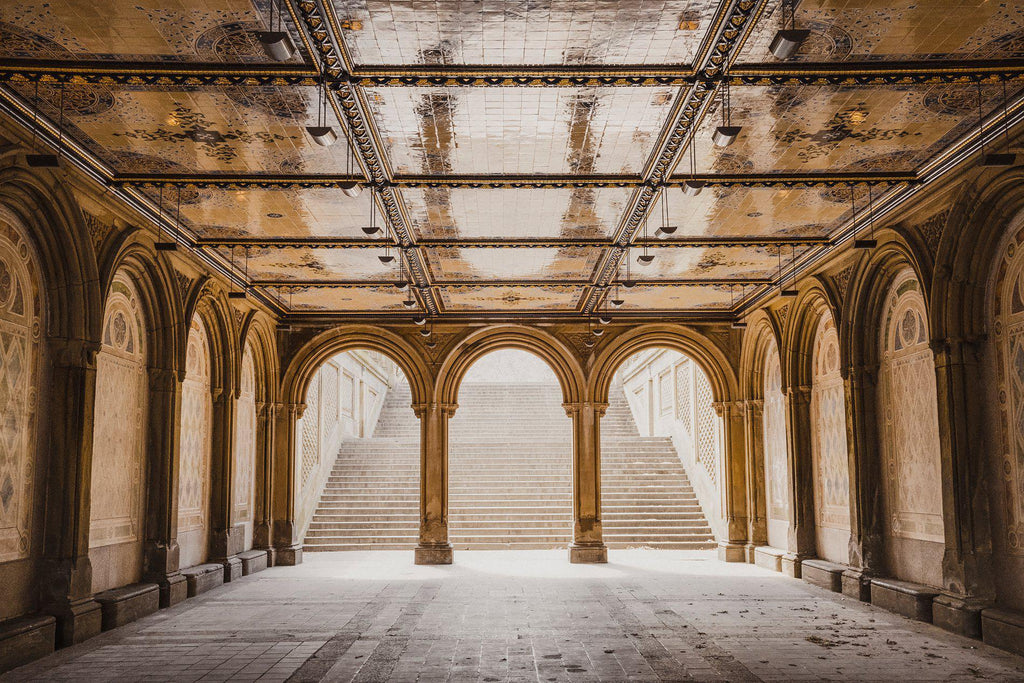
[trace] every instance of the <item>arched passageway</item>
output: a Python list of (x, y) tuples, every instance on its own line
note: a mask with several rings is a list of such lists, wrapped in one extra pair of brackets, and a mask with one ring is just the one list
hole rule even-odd
[(454, 549), (545, 548), (566, 547), (572, 539), (572, 423), (562, 406), (562, 394), (557, 377), (544, 360), (524, 350), (500, 349), (478, 358), (463, 376), (458, 389), (458, 410), (449, 423), (449, 534)]

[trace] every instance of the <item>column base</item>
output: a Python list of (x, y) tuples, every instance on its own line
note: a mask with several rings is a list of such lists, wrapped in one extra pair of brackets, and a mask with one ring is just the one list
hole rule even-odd
[(453, 547), (449, 544), (440, 544), (427, 546), (420, 545), (415, 548), (414, 563), (417, 565), (449, 565), (453, 563)]
[(569, 559), (570, 563), (578, 564), (593, 563), (608, 563), (607, 547), (603, 545), (574, 545), (569, 546)]
[(932, 604), (932, 620), (933, 624), (951, 632), (977, 639), (982, 638), (982, 610), (990, 606), (991, 602), (970, 599), (947, 594), (942, 594), (935, 597)]
[(863, 602), (870, 602), (871, 598), (871, 584), (870, 577), (865, 573), (863, 569), (849, 568), (844, 571), (841, 580), (842, 592), (845, 596), (853, 598)]
[(718, 545), (718, 560), (725, 562), (746, 562), (746, 545), (733, 542), (721, 541)]
[(801, 568), (802, 563), (805, 558), (795, 553), (787, 553), (782, 556), (781, 563), (781, 570), (784, 575), (794, 578), (801, 578), (802, 573)]
[(188, 598), (186, 578), (178, 572), (161, 576), (152, 576), (145, 579), (158, 584), (160, 597), (159, 600), (159, 605), (161, 609), (168, 608), (183, 601)]
[(89, 598), (66, 605), (53, 614), (57, 619), (56, 637), (57, 647), (64, 647), (80, 643), (99, 634), (102, 630), (102, 619), (101, 604)]
[(275, 566), (293, 566), (301, 564), (303, 560), (303, 549), (301, 545), (294, 545), (276, 549)]
[(219, 562), (224, 566), (224, 582), (227, 583), (240, 578), (243, 574), (242, 560), (237, 556), (233, 556)]

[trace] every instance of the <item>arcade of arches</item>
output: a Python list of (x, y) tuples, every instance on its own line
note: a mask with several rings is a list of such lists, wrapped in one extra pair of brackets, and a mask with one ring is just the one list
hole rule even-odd
[[(653, 502), (643, 516), (671, 536), (676, 520), (699, 518), (706, 561), (786, 586), (833, 591), (855, 608), (884, 610), (1024, 655), (1024, 169), (1021, 4), (904, 2), (837, 9), (821, 1), (647, 2), (635, 18), (631, 3), (507, 2), (502, 13), (450, 8), (443, 2), (403, 3), (279, 0), (158, 3), (25, 0), (0, 7), (0, 672), (182, 603), (255, 574), (304, 577), (334, 542), (314, 518), (348, 441), (385, 441), (408, 492), (355, 494), (374, 502), (412, 571), (455, 571), (476, 536), (459, 529), (472, 481), (454, 469), (469, 435), (465, 387), (476, 363), (496, 351), (528, 351), (550, 370), (558, 393), (544, 400), (564, 431), (557, 534), (568, 571), (599, 570), (632, 544), (612, 507), (637, 491), (604, 496), (634, 461), (611, 454), (625, 443), (670, 441), (694, 498), (674, 517)], [(783, 63), (772, 40), (786, 6), (812, 37)], [(283, 61), (263, 53), (271, 7), (291, 48)], [(379, 415), (400, 397), (406, 428), (374, 434)], [(743, 128), (732, 147), (711, 145), (720, 118)], [(593, 589), (607, 607), (620, 598), (608, 586)]]

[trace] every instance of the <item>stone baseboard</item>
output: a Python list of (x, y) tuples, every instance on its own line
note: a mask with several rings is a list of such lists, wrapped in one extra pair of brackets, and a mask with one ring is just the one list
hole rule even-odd
[(782, 573), (793, 578), (801, 578), (801, 564), (803, 559), (795, 554), (791, 553), (785, 553), (781, 559)]
[(175, 573), (160, 578), (155, 581), (159, 586), (160, 596), (160, 608), (164, 609), (175, 605), (187, 599), (188, 595), (187, 583), (185, 577), (179, 573)]
[(801, 565), (801, 578), (807, 582), (837, 593), (842, 593), (842, 575), (849, 567), (820, 559), (805, 559)]
[(294, 566), (302, 563), (303, 555), (303, 551), (302, 546), (298, 545), (284, 548), (279, 548), (276, 550), (275, 565), (288, 566)]
[(228, 583), (234, 580), (241, 578), (243, 574), (243, 569), (241, 560), (236, 555), (223, 561), (222, 564), (224, 572), (224, 582)]
[(181, 573), (186, 579), (188, 592), (188, 597), (193, 597), (217, 587), (224, 583), (224, 567), (220, 564), (202, 564), (182, 570)]
[(415, 548), (414, 563), (418, 565), (444, 565), (453, 563), (453, 548), (450, 545), (446, 546), (418, 546)]
[(725, 562), (746, 562), (745, 546), (741, 544), (724, 541), (720, 541), (718, 545), (718, 560)]
[(785, 553), (784, 551), (768, 546), (759, 546), (754, 548), (753, 559), (755, 565), (767, 569), (778, 572), (782, 572), (783, 568), (782, 564)]
[(871, 585), (870, 578), (866, 576), (862, 570), (850, 568), (844, 571), (842, 577), (842, 592), (845, 596), (853, 598), (863, 602), (871, 602)]
[(55, 649), (56, 635), (56, 618), (48, 615), (35, 615), (6, 620), (0, 623), (0, 673), (13, 669), (52, 653)]
[(932, 607), (933, 624), (949, 631), (973, 638), (980, 639), (982, 635), (981, 613), (984, 606), (977, 604), (954, 595), (940, 594), (933, 600)]
[(913, 619), (930, 623), (933, 619), (933, 600), (941, 592), (937, 589), (919, 584), (892, 579), (872, 578), (871, 583), (871, 604), (907, 617)]
[(237, 556), (241, 562), (242, 576), (246, 576), (264, 570), (268, 568), (268, 554), (266, 550), (250, 550), (241, 553)]
[(608, 563), (607, 547), (603, 546), (582, 546), (572, 545), (569, 549), (569, 562), (581, 564), (586, 563)]
[(1024, 613), (996, 608), (989, 608), (981, 610), (981, 628), (984, 643), (1024, 656)]
[(100, 593), (93, 597), (100, 604), (102, 615), (102, 627), (104, 631), (121, 626), (158, 611), (160, 604), (160, 593), (159, 586), (154, 583), (138, 583)]
[(57, 647), (64, 647), (80, 643), (99, 634), (102, 630), (102, 615), (100, 605), (91, 598), (86, 598), (70, 604), (56, 607), (52, 613), (57, 619), (56, 641)]

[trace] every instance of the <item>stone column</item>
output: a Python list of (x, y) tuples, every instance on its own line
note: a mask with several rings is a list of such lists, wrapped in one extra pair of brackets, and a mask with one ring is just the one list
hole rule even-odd
[(850, 525), (849, 568), (843, 572), (843, 593), (865, 601), (870, 599), (869, 578), (877, 575), (883, 565), (883, 522), (881, 448), (876, 410), (877, 380), (878, 366), (851, 366), (844, 384), (845, 391), (847, 430), (853, 436), (848, 445), (850, 482)]
[(277, 404), (262, 402), (257, 404), (256, 442), (257, 450), (255, 473), (256, 488), (254, 518), (253, 547), (268, 551), (268, 566), (273, 566), (276, 554), (272, 539), (273, 517), (272, 506), (274, 486), (273, 464)]
[(417, 404), (412, 407), (421, 424), (420, 451), (420, 524), (419, 541), (415, 551), (415, 564), (451, 564), (453, 560), (453, 550), (448, 538), (448, 421), (455, 413), (457, 405), (432, 403)]
[(99, 633), (101, 629), (100, 605), (92, 600), (91, 564), (89, 559), (90, 489), (96, 378), (96, 357), (101, 345), (80, 340), (48, 340), (47, 357), (51, 362), (49, 375), (44, 377), (48, 385), (39, 388), (47, 397), (41, 402), (49, 411), (44, 422), (48, 435), (46, 508), (41, 569), (39, 579), (41, 610), (57, 618), (57, 646), (65, 646), (80, 642)]
[(225, 565), (225, 582), (241, 577), (241, 560), (235, 556), (244, 549), (244, 533), (242, 528), (234, 528), (232, 521), (234, 505), (234, 467), (235, 433), (237, 410), (237, 394), (232, 390), (225, 391), (215, 387), (213, 394), (211, 469), (210, 542), (209, 555), (211, 561)]
[(160, 585), (160, 601), (162, 607), (168, 607), (187, 598), (187, 588), (184, 576), (179, 573), (179, 548), (177, 540), (180, 427), (183, 375), (173, 370), (161, 368), (149, 368), (150, 408), (148, 441), (150, 456), (149, 479), (143, 561), (143, 579)]
[(984, 387), (979, 359), (981, 350), (975, 343), (959, 339), (947, 339), (933, 343), (936, 367), (938, 419), (940, 426), (940, 446), (943, 488), (942, 492), (945, 545), (943, 564), (943, 594), (935, 599), (933, 606), (933, 622), (943, 628), (975, 637), (980, 636), (980, 610), (993, 602), (995, 593), (991, 565), (990, 521), (984, 475), (989, 456), (985, 448)]
[(273, 497), (272, 503), (273, 525), (273, 542), (275, 550), (275, 563), (279, 565), (296, 565), (302, 563), (302, 549), (296, 517), (297, 486), (296, 469), (296, 459), (299, 453), (298, 422), (305, 408), (305, 403), (282, 403), (275, 406), (276, 426), (274, 430)]
[(572, 419), (573, 435), (573, 511), (574, 521), (573, 542), (570, 548), (569, 558), (571, 563), (607, 563), (607, 549), (603, 542), (600, 493), (601, 485), (600, 458), (600, 420), (607, 408), (608, 403), (563, 403), (567, 415)]
[(786, 408), (788, 448), (789, 518), (788, 552), (783, 556), (783, 572), (794, 577), (800, 578), (800, 565), (803, 560), (815, 557), (816, 550), (814, 505), (812, 427), (810, 417), (811, 386), (800, 386), (786, 388)]
[(717, 402), (712, 405), (723, 422), (723, 451), (724, 459), (720, 483), (724, 504), (724, 514), (726, 525), (726, 538), (719, 541), (718, 556), (721, 561), (732, 562), (742, 562), (746, 560), (747, 531), (746, 493), (747, 484), (745, 444), (744, 433), (745, 428), (742, 402)]
[(743, 402), (743, 410), (746, 464), (746, 501), (748, 517), (746, 553), (746, 562), (754, 563), (754, 549), (758, 546), (767, 545), (766, 497), (764, 455), (763, 399), (750, 399)]

